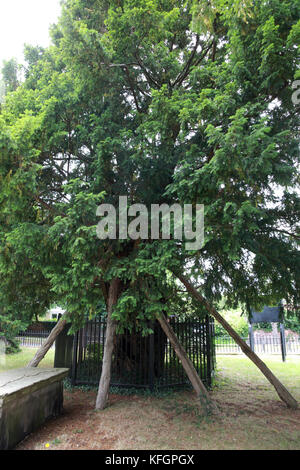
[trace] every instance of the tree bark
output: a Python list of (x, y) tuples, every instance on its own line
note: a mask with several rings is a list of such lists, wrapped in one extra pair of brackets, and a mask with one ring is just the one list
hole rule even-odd
[(245, 341), (243, 341), (237, 333), (217, 311), (193, 286), (183, 275), (175, 274), (184, 285), (189, 293), (201, 303), (213, 317), (217, 320), (240, 347), (242, 350), (249, 358), (260, 370), (267, 379), (274, 387), (279, 397), (289, 408), (296, 409), (298, 408), (298, 403), (289, 392), (259, 357), (250, 348)]
[[(122, 334), (115, 335), (114, 346), (114, 358), (112, 364), (112, 370), (119, 378), (120, 382), (132, 374), (136, 375), (136, 380), (138, 380), (136, 373), (138, 372), (141, 380), (149, 376), (150, 362), (149, 364), (150, 347), (149, 336), (142, 336), (140, 330), (134, 327), (130, 331), (126, 331)], [(154, 376), (158, 378), (162, 375), (164, 369), (165, 355), (165, 350), (167, 342), (167, 338), (158, 321), (154, 321), (151, 327), (153, 330), (154, 354)]]
[(199, 376), (192, 362), (187, 355), (185, 350), (180, 343), (178, 339), (171, 326), (163, 315), (161, 316), (157, 315), (157, 319), (173, 347), (197, 395), (206, 414), (210, 414), (212, 413), (216, 414), (219, 412), (216, 404), (212, 401), (210, 396)]
[(55, 341), (58, 336), (64, 328), (67, 322), (67, 314), (64, 314), (60, 319), (56, 325), (51, 331), (48, 337), (41, 347), (37, 352), (32, 360), (28, 363), (27, 367), (37, 367), (51, 347)]
[(114, 308), (117, 303), (120, 293), (120, 279), (115, 279), (111, 281), (108, 294), (107, 311), (108, 311), (107, 320), (104, 351), (101, 376), (99, 384), (98, 392), (96, 402), (96, 410), (102, 410), (106, 407), (107, 403), (110, 384), (111, 376), (111, 372), (112, 358), (114, 347), (114, 339), (116, 331), (116, 322), (112, 319), (112, 315)]

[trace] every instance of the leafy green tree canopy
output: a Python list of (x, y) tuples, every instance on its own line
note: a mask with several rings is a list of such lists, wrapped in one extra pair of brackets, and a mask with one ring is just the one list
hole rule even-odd
[[(13, 297), (32, 310), (34, 298), (42, 310), (54, 300), (71, 313), (76, 328), (85, 312), (94, 315), (101, 299), (107, 300), (111, 280), (121, 279), (118, 307), (113, 314), (121, 326), (129, 327), (134, 321), (147, 329), (146, 321), (159, 311), (169, 310), (171, 304), (184, 305), (184, 298), (170, 272), (188, 270), (209, 300), (216, 303), (225, 295), (229, 307), (241, 303), (245, 308), (277, 303), (281, 298), (299, 304), (300, 258), (297, 248), (299, 240), (299, 109), (292, 102), (292, 83), (299, 75), (300, 3), (290, 0), (248, 1), (234, 0), (189, 1), (165, 0), (64, 0), (60, 21), (52, 30), (53, 45), (47, 49), (27, 49), (26, 79), (6, 99), (0, 115), (0, 203), (1, 207), (0, 262), (1, 296), (5, 305), (11, 306)], [(205, 204), (205, 246), (196, 252), (186, 251), (184, 240), (99, 240), (96, 235), (96, 208), (103, 202), (118, 205), (118, 196), (127, 196), (130, 204)]]

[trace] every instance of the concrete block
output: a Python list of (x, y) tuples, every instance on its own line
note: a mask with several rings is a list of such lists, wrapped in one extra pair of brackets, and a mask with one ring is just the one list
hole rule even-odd
[(68, 376), (68, 369), (61, 369), (24, 368), (20, 369), (15, 369), (0, 373), (0, 450), (12, 449), (27, 435), (38, 429), (48, 418), (57, 416), (62, 412), (63, 404), (63, 379)]

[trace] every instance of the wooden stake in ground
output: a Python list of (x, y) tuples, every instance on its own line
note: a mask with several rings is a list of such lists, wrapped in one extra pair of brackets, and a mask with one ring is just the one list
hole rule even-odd
[(107, 317), (107, 322), (105, 340), (104, 352), (101, 376), (99, 384), (98, 392), (96, 402), (96, 410), (102, 410), (106, 407), (107, 403), (110, 384), (111, 375), (111, 371), (112, 357), (114, 346), (114, 338), (116, 331), (116, 322), (112, 319), (112, 315), (114, 308), (117, 303), (120, 293), (120, 283), (119, 279), (115, 279), (111, 281), (108, 294), (107, 307), (108, 314)]
[(217, 320), (240, 347), (242, 350), (249, 358), (261, 371), (268, 381), (273, 385), (281, 400), (285, 402), (288, 407), (293, 409), (297, 409), (298, 403), (283, 385), (274, 375), (266, 365), (250, 348), (245, 341), (243, 341), (237, 333), (207, 300), (201, 295), (185, 277), (181, 275), (175, 274), (184, 285), (189, 293), (203, 305), (204, 305), (208, 312)]
[(170, 324), (169, 324), (164, 315), (157, 315), (157, 319), (173, 347), (196, 393), (200, 401), (202, 407), (206, 414), (218, 413), (218, 409), (216, 405), (212, 400), (204, 385), (199, 376), (192, 362), (187, 355), (185, 350), (180, 343)]
[(63, 330), (67, 323), (67, 314), (64, 314), (60, 319), (56, 325), (51, 331), (49, 335), (46, 340), (41, 347), (37, 352), (34, 357), (29, 363), (26, 367), (37, 367), (51, 347), (54, 343), (56, 339), (61, 332)]

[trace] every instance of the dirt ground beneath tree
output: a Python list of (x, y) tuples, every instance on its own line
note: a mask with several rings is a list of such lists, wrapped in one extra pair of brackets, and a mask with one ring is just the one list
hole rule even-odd
[[(221, 450), (225, 449), (242, 450), (300, 450), (300, 410), (293, 411), (286, 408), (267, 381), (249, 366), (245, 375), (241, 366), (233, 374), (230, 361), (225, 358), (218, 372), (218, 378), (212, 394), (222, 413), (216, 417), (203, 417), (193, 390), (174, 392), (161, 396), (123, 395), (111, 394), (110, 399), (110, 406), (103, 411), (95, 411), (96, 390), (86, 391), (75, 389), (65, 391), (64, 413), (56, 419), (49, 420), (40, 430), (29, 436), (17, 446), (18, 450), (177, 450)], [(299, 375), (289, 383), (285, 383), (300, 403)]]

